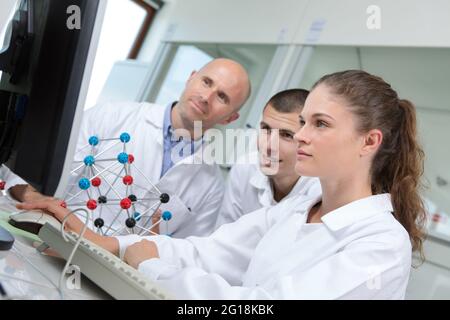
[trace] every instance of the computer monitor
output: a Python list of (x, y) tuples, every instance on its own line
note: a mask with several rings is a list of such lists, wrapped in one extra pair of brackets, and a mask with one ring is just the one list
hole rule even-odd
[[(0, 83), (0, 163), (4, 163), (12, 170), (44, 194), (54, 195), (61, 181), (61, 177), (67, 175), (68, 162), (72, 160), (80, 122), (105, 8), (105, 0), (21, 0), (20, 5), (10, 24), (11, 36), (9, 50), (0, 51), (0, 68), (3, 72)], [(78, 18), (80, 22), (79, 27), (71, 23)]]

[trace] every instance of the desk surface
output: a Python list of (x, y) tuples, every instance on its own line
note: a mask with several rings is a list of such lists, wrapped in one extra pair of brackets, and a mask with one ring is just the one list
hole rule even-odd
[[(7, 221), (10, 212), (16, 211), (14, 205), (8, 198), (0, 196), (0, 225), (10, 231), (16, 239), (12, 249), (8, 251), (0, 251), (0, 282), (9, 296), (28, 299), (61, 299), (60, 294), (56, 287), (58, 284), (60, 275), (65, 264), (64, 260), (40, 254), (36, 250), (32, 244), (40, 239), (36, 236), (17, 229), (9, 225)], [(75, 299), (85, 300), (110, 299), (110, 296), (85, 277), (81, 276), (79, 289), (72, 289), (64, 288), (64, 298), (72, 300)], [(68, 273), (66, 278), (69, 285), (75, 283), (75, 277)]]

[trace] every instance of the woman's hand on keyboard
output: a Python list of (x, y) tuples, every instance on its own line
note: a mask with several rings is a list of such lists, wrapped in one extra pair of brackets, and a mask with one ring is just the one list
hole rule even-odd
[[(71, 210), (67, 209), (61, 205), (61, 200), (53, 199), (43, 200), (30, 202), (20, 203), (16, 205), (17, 208), (23, 210), (40, 210), (56, 218), (61, 223), (65, 217), (70, 214)], [(76, 215), (72, 214), (67, 218), (65, 225), (65, 230), (70, 230), (78, 234), (80, 234), (84, 226), (84, 221), (81, 221)], [(84, 235), (85, 238), (91, 241), (96, 242), (98, 241), (97, 236), (91, 229), (87, 229)]]
[(144, 261), (154, 258), (159, 258), (158, 248), (154, 242), (144, 239), (130, 246), (126, 249), (124, 257), (124, 261), (131, 266), (136, 269), (138, 269), (139, 264)]

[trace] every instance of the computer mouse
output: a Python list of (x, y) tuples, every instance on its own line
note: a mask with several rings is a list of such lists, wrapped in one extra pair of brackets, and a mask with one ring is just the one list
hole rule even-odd
[(22, 212), (19, 212), (11, 215), (9, 222), (12, 226), (37, 235), (44, 224), (48, 223), (58, 229), (62, 228), (61, 227), (61, 223), (57, 219), (50, 215), (39, 211), (26, 211)]
[(6, 251), (11, 249), (13, 245), (14, 241), (14, 238), (7, 230), (0, 226), (0, 251)]

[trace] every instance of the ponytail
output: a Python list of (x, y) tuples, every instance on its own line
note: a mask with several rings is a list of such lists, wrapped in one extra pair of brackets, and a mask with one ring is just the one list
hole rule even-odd
[(421, 177), (424, 171), (424, 152), (418, 144), (416, 137), (417, 133), (415, 108), (411, 102), (407, 100), (399, 100), (399, 105), (402, 115), (402, 119), (398, 133), (397, 152), (393, 154), (392, 160), (387, 163), (388, 171), (393, 173), (389, 190), (394, 209), (394, 215), (399, 222), (403, 225), (410, 235), (413, 250), (417, 250), (422, 254), (422, 245), (424, 237), (424, 232), (423, 230), (426, 218), (426, 214), (423, 202), (418, 192), (421, 188)]

